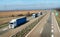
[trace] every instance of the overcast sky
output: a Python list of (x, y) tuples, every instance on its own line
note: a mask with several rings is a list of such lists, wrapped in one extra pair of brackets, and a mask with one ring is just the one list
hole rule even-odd
[(19, 10), (32, 9), (40, 9), (53, 8), (59, 8), (60, 6), (60, 0), (0, 0), (0, 10)]

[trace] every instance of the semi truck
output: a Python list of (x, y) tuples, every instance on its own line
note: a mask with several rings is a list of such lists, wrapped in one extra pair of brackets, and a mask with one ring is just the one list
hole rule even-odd
[(39, 14), (35, 13), (33, 14), (32, 15), (33, 19), (34, 18), (38, 17), (38, 15)]
[(15, 18), (17, 19), (12, 19), (9, 23), (9, 28), (14, 28), (19, 26), (27, 22), (27, 18), (24, 16), (25, 17)]
[(38, 16), (43, 15), (43, 13), (42, 12), (38, 12)]

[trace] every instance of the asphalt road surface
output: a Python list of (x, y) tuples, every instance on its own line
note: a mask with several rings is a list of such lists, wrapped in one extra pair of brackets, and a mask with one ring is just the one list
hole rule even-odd
[(43, 30), (40, 37), (51, 37), (51, 13), (47, 21), (47, 22), (43, 28)]
[[(51, 17), (52, 17), (51, 29), (52, 31), (51, 37), (60, 37), (60, 30), (57, 22), (55, 16), (53, 12)], [(53, 27), (52, 28), (52, 26), (53, 26)]]
[[(54, 13), (51, 13), (47, 15), (46, 14), (45, 18), (42, 18), (44, 19), (40, 21), (38, 25), (37, 23), (37, 26), (34, 27), (25, 37), (60, 37), (60, 30), (57, 22), (55, 17)], [(42, 25), (42, 23), (43, 23), (43, 24)]]
[(49, 12), (45, 17), (41, 19), (39, 23), (28, 33), (25, 37), (40, 37), (40, 33), (42, 32), (44, 25), (44, 23), (45, 25), (50, 14)]
[[(12, 29), (8, 29), (10, 28), (7, 26), (6, 27), (0, 28), (0, 35), (2, 35), (2, 34), (7, 32)], [(33, 17), (27, 17), (28, 19), (27, 18), (28, 21), (33, 19), (31, 18)]]
[(5, 33), (5, 31), (0, 34), (0, 37), (10, 37), (17, 33), (18, 32), (22, 30), (35, 21), (39, 18), (43, 16), (43, 15), (36, 18), (32, 18), (34, 19), (29, 18), (28, 20), (30, 20), (30, 21), (23, 25), (14, 29), (7, 30)]

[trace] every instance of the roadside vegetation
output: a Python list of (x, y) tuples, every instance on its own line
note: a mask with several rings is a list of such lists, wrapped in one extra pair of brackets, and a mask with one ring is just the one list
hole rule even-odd
[(44, 11), (42, 10), (31, 10), (23, 11), (25, 10), (21, 11), (3, 11), (1, 12), (0, 10), (0, 27), (3, 28), (2, 26), (4, 26), (4, 27), (8, 25), (4, 23), (6, 23), (10, 21), (12, 19), (17, 18), (22, 16), (26, 16), (29, 17), (33, 14), (31, 13), (36, 13), (42, 11), (43, 11), (44, 13), (45, 9)]
[[(1, 28), (5, 27), (9, 25), (8, 23), (11, 19), (18, 18), (24, 16), (23, 14), (19, 14), (16, 16), (12, 15), (8, 17), (0, 18), (0, 28)], [(32, 15), (29, 13), (27, 13), (26, 16), (29, 17)]]
[(60, 28), (60, 11), (56, 11), (58, 12), (58, 16), (56, 16), (57, 21)]
[(5, 27), (8, 26), (8, 23), (7, 23), (0, 25), (0, 29)]
[(36, 24), (37, 26), (37, 23), (46, 15), (43, 16), (37, 20), (36, 20), (24, 29), (21, 31), (20, 31), (11, 37), (25, 37), (29, 32), (29, 30), (30, 32), (32, 28), (33, 29)]
[(14, 15), (10, 16), (12, 17), (0, 18), (0, 28), (2, 28), (8, 26), (10, 24), (8, 24), (10, 20), (14, 19), (15, 18), (22, 17), (20, 16), (14, 17)]

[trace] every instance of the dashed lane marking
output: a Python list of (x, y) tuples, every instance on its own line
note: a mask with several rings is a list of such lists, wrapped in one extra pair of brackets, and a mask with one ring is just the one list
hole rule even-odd
[(53, 33), (54, 31), (52, 28), (51, 32)]
[(55, 27), (52, 26), (51, 28), (53, 29)]
[(54, 37), (53, 33), (51, 36), (52, 37)]

